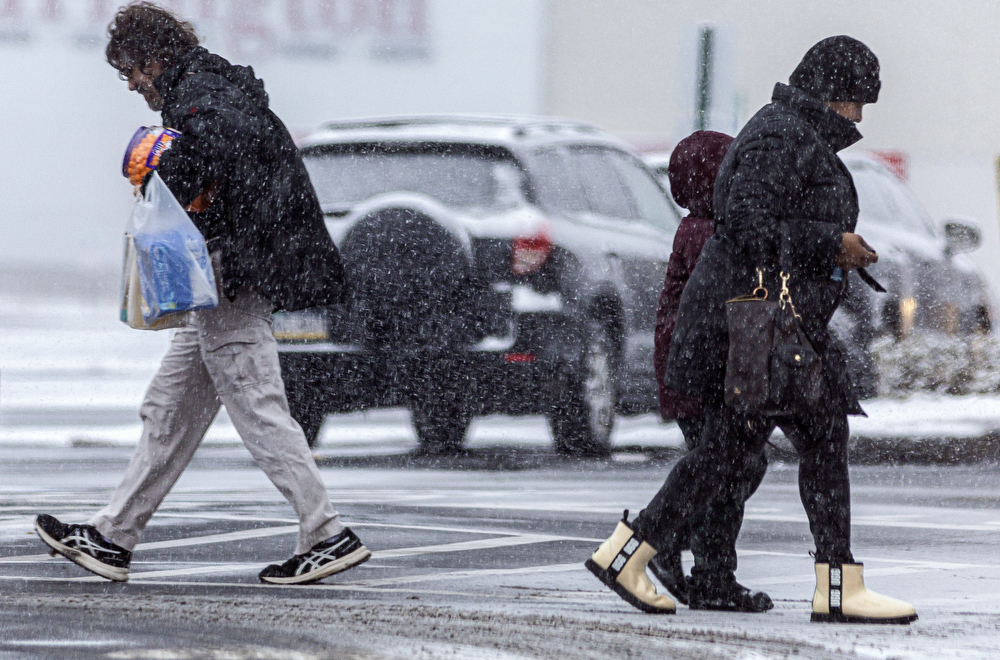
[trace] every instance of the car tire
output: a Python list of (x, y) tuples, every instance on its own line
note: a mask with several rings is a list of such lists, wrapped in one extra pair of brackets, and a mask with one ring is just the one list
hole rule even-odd
[(569, 372), (560, 384), (558, 401), (548, 416), (554, 440), (554, 448), (559, 453), (576, 456), (608, 456), (611, 450), (611, 431), (614, 426), (617, 394), (616, 389), (616, 357), (613, 343), (608, 329), (602, 325), (595, 325), (590, 332), (582, 355), (575, 370)]
[(411, 412), (414, 428), (420, 445), (419, 453), (425, 455), (454, 455), (461, 451), (463, 442), (472, 417), (463, 401), (458, 397), (443, 396), (411, 402)]

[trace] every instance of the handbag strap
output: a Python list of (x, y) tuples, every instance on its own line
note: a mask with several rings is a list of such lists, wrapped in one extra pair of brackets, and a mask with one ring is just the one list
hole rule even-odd
[(779, 266), (781, 272), (790, 276), (791, 270), (791, 243), (790, 230), (787, 222), (783, 221), (779, 224), (780, 239), (779, 250)]
[(791, 244), (790, 231), (787, 222), (782, 221), (779, 226), (780, 235), (779, 252), (779, 276), (781, 280), (781, 290), (779, 294), (779, 301), (783, 307), (786, 303), (790, 308), (795, 319), (801, 319), (794, 306), (788, 286), (788, 282), (791, 277)]
[[(790, 278), (791, 268), (791, 244), (790, 231), (786, 222), (783, 221), (779, 223), (779, 230), (780, 238), (778, 250), (778, 257), (779, 275), (784, 274)], [(762, 278), (764, 273), (768, 270), (765, 265), (761, 264), (756, 268), (759, 278)], [(763, 287), (763, 281), (761, 281), (759, 286)]]

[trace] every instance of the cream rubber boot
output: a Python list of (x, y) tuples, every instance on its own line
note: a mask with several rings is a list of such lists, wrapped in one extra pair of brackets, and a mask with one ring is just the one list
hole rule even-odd
[(814, 595), (811, 621), (817, 622), (907, 624), (918, 619), (914, 606), (901, 600), (882, 595), (866, 589), (863, 578), (863, 565), (859, 563), (839, 564), (815, 563), (817, 584)]
[(676, 614), (676, 605), (672, 599), (658, 592), (646, 573), (646, 567), (650, 559), (656, 555), (656, 550), (647, 543), (636, 536), (627, 524), (628, 513), (627, 509), (623, 520), (619, 522), (612, 536), (601, 544), (585, 565), (595, 576), (627, 602), (643, 612), (663, 614)]

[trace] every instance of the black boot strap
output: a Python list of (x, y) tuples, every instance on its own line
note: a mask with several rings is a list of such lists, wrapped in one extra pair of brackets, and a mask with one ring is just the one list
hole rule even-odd
[(835, 564), (831, 562), (829, 566), (828, 591), (828, 603), (830, 614), (842, 614), (842, 589), (843, 579), (842, 564), (838, 563)]
[(617, 577), (627, 562), (642, 543), (640, 538), (633, 534), (628, 541), (627, 541), (611, 563), (608, 570), (611, 574)]

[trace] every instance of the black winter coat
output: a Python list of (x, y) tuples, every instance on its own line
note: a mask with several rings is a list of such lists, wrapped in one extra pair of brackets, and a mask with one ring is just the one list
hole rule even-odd
[(165, 102), (162, 112), (163, 124), (183, 133), (163, 155), (157, 171), (182, 205), (187, 205), (214, 182), (218, 182), (215, 200), (206, 211), (190, 214), (213, 252), (221, 250), (221, 271), (225, 294), (231, 299), (241, 287), (250, 287), (271, 300), (275, 308), (289, 311), (341, 302), (344, 294), (343, 273), (339, 253), (325, 227), (318, 199), (294, 142), (280, 119), (270, 110), (263, 82), (256, 78), (251, 67), (236, 66), (198, 46), (153, 82)]
[(749, 293), (757, 284), (756, 267), (765, 268), (765, 284), (773, 298), (781, 291), (778, 270), (781, 223), (786, 223), (790, 237), (790, 293), (807, 335), (822, 359), (829, 392), (827, 414), (863, 414), (847, 372), (843, 349), (827, 327), (847, 289), (847, 274), (838, 282), (831, 278), (844, 232), (853, 232), (858, 216), (858, 200), (852, 177), (836, 153), (862, 138), (853, 123), (796, 88), (777, 83), (770, 103), (759, 111), (737, 136), (721, 165), (714, 192), (715, 234), (708, 242), (682, 295), (665, 378), (669, 387), (716, 404), (722, 401), (728, 346), (725, 301)]

